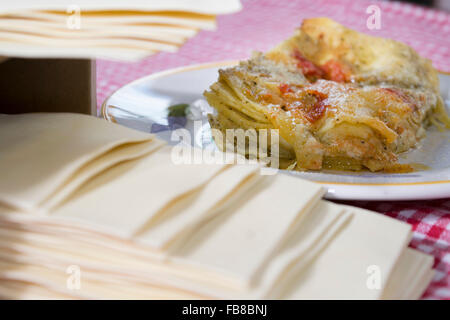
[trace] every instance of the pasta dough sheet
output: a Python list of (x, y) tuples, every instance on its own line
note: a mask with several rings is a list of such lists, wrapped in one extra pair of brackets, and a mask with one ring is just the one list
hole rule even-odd
[(421, 298), (421, 297), (424, 293), (432, 280), (435, 274), (435, 270), (431, 269), (426, 272), (426, 273), (415, 287), (408, 299), (416, 300)]
[(174, 164), (171, 157), (173, 148), (166, 146), (144, 158), (126, 162), (114, 167), (89, 181), (80, 188), (60, 206), (50, 213), (55, 216), (72, 219), (124, 238), (130, 238), (145, 224), (162, 211), (176, 203), (180, 198), (191, 192), (197, 191), (220, 172), (229, 169), (230, 165), (224, 164), (196, 165)]
[(76, 297), (63, 294), (55, 292), (28, 282), (19, 281), (2, 279), (2, 285), (0, 288), (0, 299), (21, 300), (66, 300), (83, 299), (80, 297)]
[[(167, 13), (165, 14), (157, 13), (120, 12), (115, 14), (101, 13), (85, 13), (83, 17), (83, 29), (95, 26), (105, 28), (110, 26), (112, 27), (119, 26), (123, 27), (139, 25), (144, 26), (150, 26), (154, 24), (162, 26), (171, 26), (196, 31), (199, 29), (214, 30), (216, 26), (216, 21), (214, 16), (208, 15), (199, 15), (183, 13)], [(38, 21), (44, 21), (54, 26), (67, 26), (67, 14), (41, 11), (19, 11), (7, 15), (6, 17), (22, 21), (24, 20), (33, 22)]]
[(177, 239), (183, 240), (195, 231), (193, 230), (206, 219), (210, 219), (216, 215), (222, 210), (233, 203), (238, 198), (247, 195), (250, 188), (254, 187), (257, 182), (261, 181), (261, 175), (259, 175), (260, 166), (244, 165), (236, 165), (225, 171), (220, 173), (199, 190), (180, 199), (175, 205), (161, 213), (152, 220), (140, 227), (134, 236), (137, 241), (151, 245), (152, 247), (161, 249), (166, 248)]
[(132, 255), (139, 257), (157, 259), (162, 260), (161, 253), (146, 245), (141, 245), (129, 239), (124, 239), (110, 234), (106, 232), (101, 232), (96, 228), (69, 219), (59, 218), (52, 216), (47, 216), (30, 214), (13, 211), (0, 207), (0, 227), (10, 231), (15, 230), (20, 231), (29, 236), (35, 234), (50, 236), (54, 238), (53, 243), (62, 243), (66, 240), (74, 241), (79, 244), (93, 245), (100, 249), (115, 250), (123, 254)]
[(27, 1), (4, 4), (0, 7), (0, 56), (28, 58), (100, 58), (116, 60), (136, 61), (160, 51), (174, 52), (189, 38), (195, 36), (199, 30), (216, 30), (216, 15), (240, 11), (242, 7), (239, 0), (189, 0), (115, 1), (79, 1), (75, 4), (68, 1)]
[[(167, 287), (177, 292), (181, 291), (186, 294), (185, 290), (170, 285), (170, 281), (165, 284), (145, 277), (152, 273), (157, 279), (164, 276), (164, 272), (170, 278), (169, 266), (161, 265), (160, 273), (156, 272), (151, 263), (141, 260), (140, 263), (127, 253), (123, 257), (100, 250), (94, 247), (90, 248), (58, 237), (51, 238), (46, 235), (34, 235), (29, 232), (18, 234), (9, 228), (5, 230), (0, 227), (0, 237), (3, 248), (0, 259), (13, 261), (20, 266), (34, 264), (38, 261), (42, 268), (59, 268), (61, 277), (64, 273), (64, 268), (72, 264), (76, 264), (80, 266), (84, 274), (87, 270), (97, 280), (116, 283), (122, 281), (128, 281), (126, 287), (141, 288), (148, 291), (144, 294), (140, 293), (133, 297), (125, 294), (114, 297), (124, 299), (149, 297), (153, 287)], [(313, 210), (298, 221), (292, 232), (293, 237), (289, 238), (277, 255), (270, 259), (270, 263), (264, 271), (259, 273), (249, 291), (240, 293), (235, 291), (209, 288), (210, 297), (227, 298), (278, 298), (285, 285), (295, 280), (297, 272), (307, 267), (339, 233), (348, 222), (351, 215), (340, 206), (321, 201)], [(430, 280), (430, 275), (421, 276), (422, 272), (415, 267), (424, 266), (423, 271), (430, 271), (431, 263), (422, 263), (423, 259), (419, 261), (405, 260), (404, 252), (388, 281), (395, 281), (386, 288), (395, 286), (404, 293), (410, 286), (419, 287), (411, 297), (419, 297)], [(188, 294), (200, 297), (205, 297), (206, 291), (186, 282), (184, 286), (192, 291)], [(15, 273), (6, 273), (10, 279), (21, 280), (26, 276), (31, 276), (19, 268), (19, 277), (15, 277)], [(409, 274), (421, 279), (419, 284), (408, 284)], [(414, 257), (424, 258), (430, 260), (429, 256), (406, 249)], [(46, 277), (39, 277), (35, 283), (48, 286)], [(12, 248), (19, 250), (15, 253), (4, 254), (7, 250)], [(64, 290), (64, 283), (58, 287), (52, 289), (59, 291)], [(84, 291), (86, 296), (92, 297), (92, 292)], [(407, 276), (406, 279), (396, 279), (397, 276)], [(79, 251), (80, 255), (74, 254), (72, 250)], [(396, 294), (388, 298), (400, 298)], [(85, 259), (78, 259), (81, 255), (85, 255)], [(51, 248), (44, 251), (44, 247)], [(112, 297), (107, 294), (103, 297)], [(391, 222), (387, 218), (385, 222)], [(28, 243), (29, 249), (25, 249)], [(180, 284), (175, 280), (174, 284)], [(102, 281), (101, 287), (105, 287)], [(149, 273), (145, 274), (144, 269)], [(32, 281), (32, 277), (27, 280)]]
[[(134, 38), (104, 38), (74, 38), (62, 37), (58, 38), (40, 34), (34, 34), (11, 32), (0, 30), (0, 36), (3, 41), (32, 45), (42, 48), (47, 48), (47, 51), (51, 51), (50, 48), (57, 47), (64, 47), (70, 50), (74, 48), (79, 50), (83, 48), (84, 46), (102, 48), (108, 47), (112, 49), (116, 47), (128, 47), (141, 49), (154, 52), (159, 51), (176, 52), (179, 45), (153, 40)], [(0, 52), (3, 54), (7, 53), (2, 47)]]
[(126, 144), (117, 147), (106, 153), (102, 156), (91, 161), (82, 167), (53, 194), (45, 201), (40, 204), (41, 209), (50, 210), (58, 205), (85, 182), (96, 175), (121, 162), (135, 159), (148, 154), (162, 147), (166, 143), (161, 140), (155, 140), (150, 141)]
[[(150, 283), (163, 284), (193, 290), (199, 294), (207, 294), (214, 297), (227, 298), (233, 298), (238, 294), (245, 295), (234, 288), (224, 289), (223, 283), (227, 281), (218, 273), (213, 280), (212, 274), (205, 273), (200, 270), (170, 263), (162, 263), (154, 259), (146, 259), (132, 255), (128, 252), (117, 252), (113, 249), (103, 248), (68, 238), (62, 238), (58, 235), (40, 234), (35, 232), (14, 230), (14, 226), (1, 226), (0, 231), (0, 248), (5, 251), (14, 247), (16, 260), (20, 258), (20, 263), (27, 264), (36, 261), (58, 263), (65, 265), (76, 264), (83, 268), (94, 268), (100, 272), (106, 273), (125, 274), (132, 277), (137, 277), (142, 281), (146, 278)], [(324, 237), (324, 231), (329, 229), (339, 215), (333, 216), (332, 212), (327, 212), (328, 217), (324, 220), (321, 213), (314, 211), (308, 214), (308, 219), (300, 219), (296, 224), (293, 233), (304, 232), (304, 236), (296, 239), (303, 242), (292, 255), (292, 253), (275, 264), (266, 276), (266, 272), (253, 282), (252, 286), (258, 286), (261, 281), (266, 286), (271, 286), (278, 276), (292, 259), (302, 254), (308, 249), (312, 249), (319, 238)], [(310, 230), (311, 224), (315, 225), (318, 229)], [(251, 294), (256, 295), (263, 290), (257, 290)], [(264, 264), (270, 264), (276, 255)], [(299, 229), (297, 225), (304, 225), (303, 229)], [(271, 224), (271, 220), (265, 223)], [(244, 296), (249, 297), (249, 293)]]
[[(47, 267), (58, 263), (61, 267), (73, 264), (78, 265), (84, 270), (94, 271), (111, 279), (119, 279), (124, 277), (131, 281), (148, 285), (170, 285), (170, 281), (164, 283), (153, 280), (146, 275), (145, 271), (152, 273), (154, 277), (160, 279), (173, 277), (174, 273), (169, 270), (175, 266), (161, 264), (159, 270), (152, 268), (153, 263), (147, 260), (137, 260), (128, 254), (123, 255), (109, 250), (104, 250), (65, 239), (48, 235), (14, 231), (10, 228), (6, 229), (2, 227), (0, 231), (1, 246), (5, 250), (9, 248), (15, 248), (16, 254), (12, 252), (6, 255), (9, 259), (23, 265), (40, 263)], [(289, 240), (282, 250), (283, 254), (274, 256), (267, 262), (267, 266), (261, 269), (269, 271), (262, 272), (253, 282), (250, 291), (240, 292), (236, 290), (227, 290), (219, 286), (215, 288), (213, 283), (201, 285), (191, 281), (181, 287), (195, 292), (199, 295), (222, 298), (235, 298), (239, 296), (243, 298), (262, 298), (264, 292), (272, 288), (286, 269), (290, 268), (291, 262), (295, 259), (302, 259), (304, 266), (313, 254), (312, 251), (317, 252), (323, 247), (348, 218), (341, 207), (322, 202), (297, 223), (291, 233), (295, 237)], [(180, 286), (180, 281), (171, 282)], [(182, 289), (172, 285), (174, 290)], [(198, 274), (198, 269), (190, 271)], [(5, 253), (0, 255), (5, 259)]]
[[(23, 115), (0, 115), (0, 148), (2, 155), (0, 159), (0, 173), (2, 177), (0, 181), (0, 203), (23, 210), (32, 210), (37, 208), (78, 172), (79, 169), (94, 160), (101, 164), (101, 157), (116, 148), (133, 143), (142, 143), (154, 140), (154, 136), (113, 124), (97, 118), (84, 115), (63, 113), (57, 114), (36, 113)], [(129, 158), (135, 157), (131, 152)], [(121, 160), (127, 158), (122, 156)]]
[(119, 27), (116, 25), (111, 25), (106, 28), (101, 28), (101, 26), (89, 26), (83, 25), (83, 29), (73, 30), (67, 29), (67, 24), (57, 24), (46, 21), (37, 21), (28, 20), (26, 24), (22, 19), (5, 19), (0, 21), (0, 31), (11, 33), (27, 34), (32, 33), (39, 36), (53, 38), (67, 38), (83, 40), (90, 39), (110, 39), (120, 37), (125, 37), (138, 38), (142, 40), (155, 41), (163, 41), (169, 44), (180, 45), (189, 38), (196, 34), (196, 30), (174, 26), (170, 27), (161, 27), (156, 25), (136, 26), (131, 26), (123, 25)]
[(271, 260), (266, 269), (259, 276), (262, 282), (255, 291), (255, 295), (269, 299), (279, 299), (283, 297), (284, 290), (288, 284), (295, 280), (295, 276), (302, 270), (308, 267), (315, 257), (317, 257), (342, 230), (345, 225), (351, 220), (352, 214), (346, 210), (341, 206), (325, 201), (321, 200), (311, 212), (305, 217), (304, 221), (300, 221), (286, 242), (276, 255)]
[[(36, 265), (21, 265), (10, 260), (6, 259), (0, 259), (0, 276), (2, 280), (26, 282), (46, 289), (54, 294), (60, 294), (74, 298), (81, 299), (197, 299), (201, 297), (194, 294), (179, 290), (157, 286), (137, 284), (118, 280), (111, 280), (111, 277), (104, 276), (99, 273), (93, 273), (88, 270), (81, 270), (80, 277), (80, 285), (79, 289), (69, 287), (70, 277), (71, 273), (67, 273), (67, 267), (44, 267)], [(18, 292), (17, 293), (9, 292), (9, 295), (18, 295), (18, 298), (23, 298), (22, 294)]]
[[(195, 190), (180, 198), (173, 206), (169, 206), (166, 210), (161, 210), (140, 227), (132, 237), (140, 243), (135, 245), (145, 247), (147, 251), (151, 249), (161, 249), (174, 239), (186, 237), (193, 232), (195, 227), (205, 219), (208, 219), (238, 197), (246, 193), (262, 177), (258, 174), (261, 167), (257, 165), (236, 165), (227, 170), (222, 171), (198, 191)], [(85, 241), (90, 240), (108, 247), (120, 246), (121, 239), (117, 237), (113, 239), (110, 234), (100, 233), (93, 227), (80, 221), (76, 226), (71, 219), (53, 215), (49, 220), (39, 216), (25, 216), (19, 212), (14, 213), (6, 208), (0, 208), (0, 223), (15, 227), (24, 230), (46, 232)]]
[[(103, 299), (107, 298), (114, 299), (153, 299), (157, 298), (164, 299), (200, 299), (206, 297), (173, 288), (162, 290), (155, 286), (148, 284), (136, 283), (134, 279), (129, 279), (117, 277), (113, 281), (112, 277), (102, 277), (101, 273), (83, 270), (83, 284), (79, 290), (67, 290), (66, 284), (68, 275), (62, 267), (55, 266), (49, 267), (36, 266), (24, 268), (24, 264), (16, 263), (0, 257), (0, 280), (3, 284), (0, 288), (0, 297), (7, 299), (87, 299), (92, 298)], [(431, 280), (433, 275), (432, 269), (416, 273), (416, 278), (421, 279), (417, 287), (411, 288), (402, 274), (397, 274), (399, 278), (395, 285), (399, 285), (399, 280), (403, 285), (396, 288), (398, 295), (384, 296), (383, 299), (419, 299)], [(403, 254), (399, 262), (406, 267), (409, 260)], [(417, 258), (417, 251), (408, 248), (409, 253)], [(403, 269), (409, 274), (415, 269)], [(411, 291), (408, 295), (404, 297), (405, 291)], [(125, 292), (119, 288), (125, 288), (130, 289)], [(53, 276), (47, 277), (49, 270)], [(107, 291), (98, 292), (106, 287)], [(54, 281), (56, 273), (58, 281)], [(392, 277), (389, 281), (396, 280)], [(88, 286), (84, 286), (87, 280)], [(387, 284), (392, 287), (392, 283)]]
[[(65, 268), (71, 265), (79, 266), (81, 270), (87, 270), (107, 277), (112, 281), (123, 279), (133, 282), (140, 283), (150, 286), (165, 287), (195, 293), (195, 282), (205, 278), (205, 274), (201, 274), (198, 270), (187, 270), (182, 267), (151, 259), (137, 258), (132, 255), (103, 249), (85, 244), (59, 238), (50, 238), (40, 235), (21, 234), (10, 230), (0, 230), (0, 258), (12, 261), (21, 265), (38, 265), (48, 268), (54, 266)], [(46, 279), (39, 279), (39, 283)]]
[(268, 176), (254, 188), (252, 196), (235, 203), (221, 214), (198, 228), (196, 234), (182, 244), (169, 249), (174, 256), (173, 261), (179, 261), (194, 266), (211, 270), (230, 277), (230, 283), (244, 288), (249, 285), (249, 281), (255, 273), (267, 259), (275, 253), (286, 239), (286, 235), (298, 219), (317, 202), (323, 194), (323, 189), (317, 184), (304, 181), (286, 175)]
[(419, 299), (431, 279), (429, 279), (429, 274), (432, 270), (433, 261), (433, 257), (418, 251), (410, 248), (406, 248), (395, 266), (393, 271), (389, 279), (386, 287), (382, 295), (382, 299)]
[[(221, 1), (217, 0), (165, 0), (139, 1), (135, 0), (119, 1), (98, 0), (94, 2), (87, 0), (78, 0), (77, 5), (82, 8), (88, 14), (92, 12), (99, 14), (105, 12), (113, 15), (115, 11), (126, 10), (130, 11), (135, 10), (137, 15), (141, 12), (176, 11), (181, 11), (180, 15), (189, 15), (189, 12), (207, 14), (223, 14), (232, 13), (240, 10), (242, 6), (238, 0)], [(59, 11), (64, 15), (67, 9), (73, 3), (68, 0), (47, 0), (38, 2), (30, 0), (22, 0), (22, 1), (3, 3), (0, 12), (6, 13), (32, 9), (37, 10), (46, 10)]]
[[(411, 226), (388, 217), (362, 209), (347, 207), (353, 216), (349, 223), (313, 262), (309, 267), (299, 272), (286, 290), (282, 298), (293, 299), (379, 299), (386, 285), (388, 279), (395, 265), (410, 239)], [(374, 269), (379, 277), (379, 289), (366, 285)]]
[(12, 57), (31, 58), (55, 58), (88, 59), (97, 58), (113, 60), (136, 62), (156, 52), (157, 51), (142, 48), (119, 46), (113, 47), (109, 46), (97, 47), (87, 47), (73, 46), (69, 47), (61, 46), (57, 47), (53, 46), (44, 46), (33, 43), (22, 43), (10, 40), (5, 40), (1, 42), (0, 55)]

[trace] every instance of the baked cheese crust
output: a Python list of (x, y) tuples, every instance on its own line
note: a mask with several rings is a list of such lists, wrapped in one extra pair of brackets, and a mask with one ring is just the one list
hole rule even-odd
[(412, 167), (397, 164), (397, 154), (413, 149), (425, 134), (425, 128), (430, 123), (448, 126), (450, 122), (439, 94), (439, 82), (437, 74), (430, 61), (421, 57), (410, 47), (397, 41), (369, 36), (349, 29), (327, 18), (306, 19), (293, 36), (266, 53), (254, 53), (251, 59), (241, 62), (238, 66), (219, 71), (219, 79), (204, 94), (209, 103), (217, 110), (217, 114), (210, 117), (211, 126), (224, 132), (228, 129), (278, 129), (280, 137), (280, 156), (290, 168), (315, 170), (326, 169), (386, 171), (399, 172), (410, 171)]

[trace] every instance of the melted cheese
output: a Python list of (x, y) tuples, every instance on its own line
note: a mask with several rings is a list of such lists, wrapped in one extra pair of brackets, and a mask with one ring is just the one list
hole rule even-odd
[(416, 146), (424, 131), (423, 125), (435, 112), (439, 112), (444, 123), (450, 123), (442, 107), (442, 100), (439, 96), (437, 74), (428, 60), (422, 58), (412, 49), (406, 45), (392, 40), (367, 36), (346, 28), (328, 18), (307, 19), (293, 36), (265, 54), (255, 53), (252, 58), (236, 67), (220, 71), (219, 79), (205, 95), (211, 105), (217, 109), (218, 115), (211, 121), (212, 127), (224, 130), (228, 128), (258, 129), (267, 128), (279, 129), (282, 140), (281, 154), (287, 158), (292, 157), (296, 162), (297, 169), (317, 169), (327, 168), (360, 170), (365, 167), (373, 171), (388, 170), (398, 167), (396, 154)]

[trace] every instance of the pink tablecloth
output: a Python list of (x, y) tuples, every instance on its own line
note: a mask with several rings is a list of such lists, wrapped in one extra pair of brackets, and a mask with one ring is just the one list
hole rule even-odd
[[(218, 30), (214, 32), (202, 32), (196, 37), (187, 42), (177, 53), (160, 53), (137, 63), (122, 63), (106, 61), (97, 61), (97, 97), (99, 106), (108, 95), (121, 86), (140, 77), (162, 70), (186, 65), (206, 62), (245, 58), (249, 56), (252, 50), (266, 50), (291, 34), (304, 18), (322, 16), (330, 17), (345, 25), (366, 33), (396, 39), (407, 43), (413, 47), (421, 54), (431, 59), (435, 67), (441, 71), (450, 72), (450, 15), (439, 11), (424, 9), (420, 7), (392, 2), (341, 0), (290, 1), (270, 0), (243, 0), (244, 8), (240, 13), (218, 17)], [(427, 299), (450, 299), (450, 198), (445, 200), (398, 202), (347, 202), (347, 203), (377, 211), (412, 224), (414, 232), (411, 246), (435, 256), (436, 275), (423, 297)], [(381, 30), (368, 30), (366, 23), (369, 16), (366, 12), (367, 7), (373, 3), (381, 8)]]

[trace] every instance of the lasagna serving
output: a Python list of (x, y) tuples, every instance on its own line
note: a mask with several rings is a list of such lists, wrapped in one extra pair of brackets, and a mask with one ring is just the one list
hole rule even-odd
[(443, 101), (439, 94), (439, 82), (437, 73), (430, 61), (421, 57), (410, 47), (397, 41), (365, 35), (349, 29), (327, 18), (306, 19), (293, 36), (266, 53), (254, 53), (250, 59), (242, 62), (237, 66), (219, 71), (219, 79), (204, 94), (210, 105), (216, 109), (216, 114), (210, 116), (211, 127), (224, 132), (228, 129), (278, 129), (280, 144), (279, 148), (280, 163), (289, 168), (300, 170), (318, 170), (322, 169), (403, 172), (412, 170), (410, 166), (397, 164), (398, 154), (414, 148), (425, 134), (425, 128), (432, 123), (442, 128), (450, 126)]

